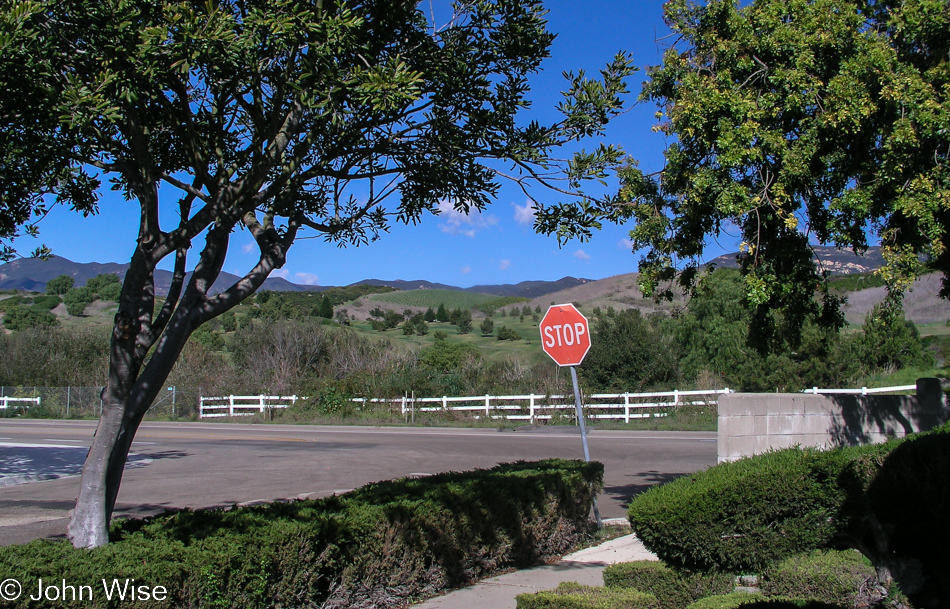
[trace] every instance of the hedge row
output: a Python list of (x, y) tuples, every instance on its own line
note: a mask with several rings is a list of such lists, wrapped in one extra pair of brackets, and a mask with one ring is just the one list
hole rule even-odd
[[(134, 579), (134, 586), (163, 587), (167, 595), (165, 606), (185, 608), (326, 607), (393, 607), (509, 569), (529, 566), (567, 552), (586, 532), (593, 495), (602, 487), (603, 465), (576, 461), (552, 460), (535, 463), (518, 462), (485, 470), (377, 483), (337, 497), (226, 510), (182, 511), (143, 520), (126, 521), (112, 528), (112, 544), (95, 550), (76, 550), (67, 543), (43, 540), (24, 545), (0, 548), (0, 576), (24, 582), (25, 593), (14, 607), (50, 606), (42, 601), (30, 602), (38, 581), (90, 587), (91, 601), (84, 596), (83, 607), (119, 607), (115, 592), (110, 602), (101, 583)], [(121, 607), (156, 606), (141, 596), (121, 603)]]

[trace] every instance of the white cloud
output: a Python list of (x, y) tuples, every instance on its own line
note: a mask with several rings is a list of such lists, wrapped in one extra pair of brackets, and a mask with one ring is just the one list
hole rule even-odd
[(467, 274), (471, 272), (471, 267), (467, 265), (460, 269), (462, 274)]
[(591, 258), (591, 256), (579, 248), (573, 255), (576, 258), (583, 261), (589, 261)]
[(498, 224), (498, 219), (494, 216), (485, 214), (473, 207), (467, 215), (455, 209), (450, 201), (441, 201), (438, 206), (440, 216), (444, 218), (444, 222), (440, 225), (440, 229), (447, 234), (461, 234), (472, 238), (480, 230)]
[(536, 214), (536, 210), (533, 202), (527, 201), (523, 207), (513, 203), (512, 204), (515, 209), (514, 218), (519, 225), (526, 226), (532, 226), (534, 223)]
[(255, 243), (249, 243), (242, 246), (241, 251), (246, 254), (250, 253), (251, 252), (255, 249)]
[(633, 251), (633, 243), (630, 239), (626, 238), (622, 239), (618, 242), (618, 248), (623, 249), (629, 251)]
[(504, 259), (500, 261), (498, 268), (501, 270), (507, 270), (510, 266), (511, 265), (511, 261), (506, 259)]
[(316, 274), (299, 272), (294, 274), (298, 282), (304, 285), (319, 285), (318, 277)]
[(289, 279), (290, 274), (288, 269), (279, 269), (270, 273), (269, 277), (277, 277), (285, 279)]

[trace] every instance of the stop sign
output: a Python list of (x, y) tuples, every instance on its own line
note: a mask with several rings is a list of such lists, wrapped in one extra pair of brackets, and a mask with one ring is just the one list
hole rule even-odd
[(560, 366), (574, 366), (579, 365), (586, 355), (591, 345), (588, 321), (572, 304), (551, 305), (539, 325), (541, 334), (543, 350)]

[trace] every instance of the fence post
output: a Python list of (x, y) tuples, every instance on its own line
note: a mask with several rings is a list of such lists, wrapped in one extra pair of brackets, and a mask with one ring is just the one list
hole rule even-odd
[(234, 400), (234, 396), (230, 394), (229, 399), (229, 416), (233, 416)]
[(448, 409), (447, 404), (447, 396), (443, 396), (442, 399), (442, 404), (443, 410), (447, 410)]
[(535, 396), (532, 392), (529, 397), (529, 419), (532, 424), (535, 422)]
[(630, 409), (629, 392), (625, 392), (624, 396), (625, 418), (625, 423), (629, 424), (630, 420)]
[(487, 419), (490, 415), (489, 409), (490, 407), (490, 399), (488, 394), (486, 394), (485, 399), (485, 410), (486, 417)]
[(259, 404), (260, 412), (263, 413), (265, 412), (265, 397), (262, 393), (260, 396), (259, 394)]

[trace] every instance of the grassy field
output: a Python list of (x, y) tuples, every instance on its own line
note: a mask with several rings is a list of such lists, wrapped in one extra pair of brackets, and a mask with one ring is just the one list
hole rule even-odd
[[(432, 346), (435, 342), (434, 334), (438, 331), (444, 332), (449, 342), (470, 344), (479, 348), (484, 358), (490, 361), (503, 361), (513, 355), (530, 358), (548, 358), (541, 350), (539, 331), (537, 325), (528, 317), (523, 323), (516, 317), (494, 317), (494, 333), (489, 336), (482, 336), (479, 328), (480, 320), (474, 320), (472, 333), (458, 334), (456, 327), (447, 322), (434, 322), (429, 324), (429, 332), (426, 336), (412, 335), (404, 335), (401, 327), (382, 332), (374, 331), (368, 322), (356, 322), (351, 326), (370, 338), (390, 340), (407, 348), (420, 349)], [(497, 339), (497, 331), (503, 325), (520, 333), (521, 339), (514, 341), (501, 341)]]

